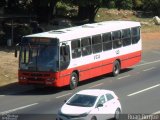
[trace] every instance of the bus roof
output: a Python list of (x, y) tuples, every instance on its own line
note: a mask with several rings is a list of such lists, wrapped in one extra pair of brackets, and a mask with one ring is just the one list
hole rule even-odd
[(39, 33), (25, 36), (26, 37), (36, 37), (51, 38), (55, 38), (59, 39), (60, 42), (81, 38), (90, 36), (103, 33), (119, 30), (133, 27), (137, 27), (141, 25), (140, 24), (139, 22), (129, 21), (107, 21), (103, 22), (95, 23), (91, 24), (87, 24), (79, 26), (73, 27), (62, 29), (57, 30), (53, 30), (46, 32)]

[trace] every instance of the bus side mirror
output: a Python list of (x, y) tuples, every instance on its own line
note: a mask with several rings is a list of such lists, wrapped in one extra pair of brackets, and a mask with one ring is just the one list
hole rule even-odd
[(15, 48), (15, 57), (19, 56), (18, 55), (18, 52), (19, 44), (17, 44)]

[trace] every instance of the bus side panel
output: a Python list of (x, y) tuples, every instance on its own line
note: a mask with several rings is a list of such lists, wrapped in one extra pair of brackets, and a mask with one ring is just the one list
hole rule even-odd
[(102, 74), (106, 74), (112, 72), (113, 67), (113, 63), (114, 59), (113, 58), (111, 59), (105, 60), (101, 63), (103, 63), (102, 68)]
[(113, 62), (114, 58), (110, 59), (97, 62), (92, 63), (87, 65), (83, 65), (83, 66), (76, 68), (79, 69), (80, 73), (80, 81), (81, 81), (91, 78), (95, 77), (108, 73), (112, 72), (113, 64)]
[(86, 65), (84, 65), (76, 69), (80, 69), (81, 73), (80, 71), (80, 81), (81, 81), (91, 78), (95, 77), (108, 73), (112, 71), (113, 64), (112, 62), (113, 60), (111, 59), (107, 59), (109, 60), (105, 60), (96, 62)]
[(60, 72), (59, 80), (57, 80), (57, 86), (59, 87), (69, 85), (70, 81), (70, 77), (72, 72), (72, 69), (67, 69)]
[(141, 51), (137, 51), (139, 52), (130, 53), (132, 54), (123, 55), (121, 58), (121, 69), (123, 69), (134, 65), (141, 61), (141, 56), (142, 58), (141, 53)]
[(102, 67), (102, 62), (94, 62), (96, 63), (92, 63), (92, 67), (90, 71), (91, 75), (91, 77), (95, 77), (98, 76), (102, 74), (102, 70), (101, 65)]
[(92, 77), (90, 69), (91, 70), (92, 69), (92, 65), (90, 64), (86, 65), (84, 65), (80, 67), (76, 68), (79, 69), (80, 74), (79, 72), (80, 76), (79, 75), (80, 79), (78, 80), (82, 81), (88, 79)]

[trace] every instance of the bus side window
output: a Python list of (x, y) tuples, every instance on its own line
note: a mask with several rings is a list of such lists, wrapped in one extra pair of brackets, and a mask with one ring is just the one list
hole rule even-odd
[(91, 39), (89, 38), (82, 38), (81, 41), (82, 55), (83, 56), (90, 55), (92, 53), (91, 48)]
[(111, 33), (105, 33), (102, 35), (103, 41), (103, 51), (111, 50), (112, 48), (112, 44)]
[(136, 44), (140, 39), (140, 28), (138, 27), (133, 28), (131, 30), (132, 40), (132, 44)]
[(119, 31), (115, 31), (112, 33), (113, 47), (114, 49), (119, 48), (122, 46), (121, 37), (121, 32)]
[(65, 45), (67, 46), (61, 46), (60, 49), (60, 70), (66, 69), (68, 66), (70, 62), (70, 56), (69, 45)]
[(126, 46), (131, 45), (131, 36), (130, 29), (126, 29), (122, 30), (122, 40), (123, 46)]
[(74, 40), (71, 42), (72, 56), (73, 60), (75, 58), (77, 58), (81, 56), (81, 49), (80, 44), (80, 40), (78, 39), (79, 40)]
[(93, 53), (98, 53), (102, 51), (102, 42), (101, 35), (94, 35), (96, 36), (92, 36), (92, 47)]

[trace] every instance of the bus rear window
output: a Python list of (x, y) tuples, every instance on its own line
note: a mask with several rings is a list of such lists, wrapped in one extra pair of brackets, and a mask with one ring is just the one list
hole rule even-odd
[(136, 44), (140, 39), (140, 28), (138, 27), (133, 28), (131, 30), (132, 40), (132, 44)]

